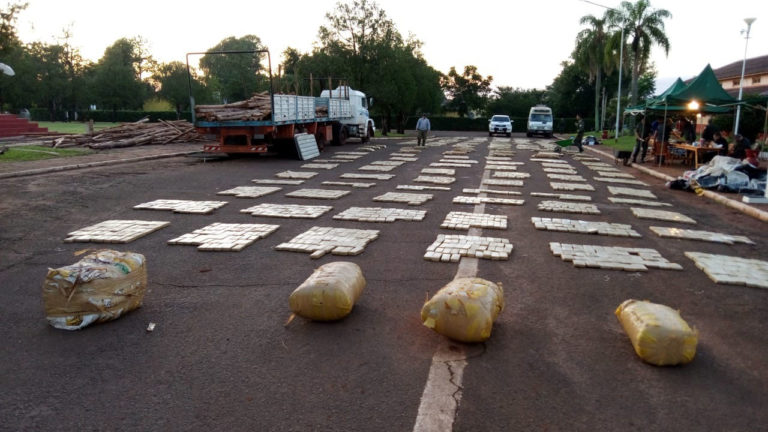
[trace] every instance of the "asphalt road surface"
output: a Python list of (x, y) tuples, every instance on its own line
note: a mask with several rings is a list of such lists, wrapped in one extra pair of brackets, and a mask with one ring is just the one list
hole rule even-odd
[[(422, 256), (439, 234), (467, 234), (439, 228), (448, 211), (473, 211), (473, 205), (451, 204), (464, 188), (479, 188), (491, 140), (484, 138), (469, 157), (480, 162), (469, 168), (458, 168), (450, 191), (397, 191), (434, 194), (434, 199), (420, 206), (372, 202), (372, 198), (409, 183), (445, 152), (472, 138), (434, 138), (416, 160), (390, 171), (397, 176), (368, 189), (319, 185), (323, 181), (347, 181), (338, 176), (415, 144), (414, 140), (373, 140), (384, 147), (331, 170), (323, 170), (300, 186), (283, 186), (283, 191), (252, 200), (215, 194), (287, 170), (303, 171), (304, 162), (278, 157), (244, 157), (218, 161), (178, 158), (3, 180), (0, 204), (0, 325), (0, 430), (412, 431), (617, 430), (761, 430), (768, 424), (768, 290), (714, 283), (684, 255), (686, 250), (768, 260), (766, 224), (691, 193), (667, 190), (661, 181), (629, 168), (619, 167), (650, 186), (617, 185), (650, 190), (675, 210), (698, 220), (697, 226), (635, 218), (627, 205), (609, 202), (608, 184), (593, 180), (597, 174), (569, 155), (564, 157), (597, 191), (571, 193), (590, 195), (601, 212), (600, 216), (540, 212), (532, 192), (553, 192), (539, 162), (530, 161), (533, 151), (518, 149), (512, 160), (526, 163), (517, 170), (532, 174), (523, 187), (496, 187), (523, 192), (524, 206), (485, 205), (485, 213), (509, 216), (507, 230), (483, 230), (482, 235), (509, 239), (515, 248), (508, 261), (477, 260), (477, 276), (503, 284), (506, 306), (486, 343), (470, 345), (451, 342), (423, 326), (418, 315), (426, 298), (455, 277), (460, 264), (428, 262)], [(44, 318), (40, 287), (48, 269), (75, 263), (78, 250), (106, 247), (143, 253), (148, 261), (149, 288), (142, 307), (117, 320), (72, 332), (51, 328)], [(619, 304), (629, 298), (646, 299), (674, 307), (701, 332), (695, 361), (682, 367), (654, 367), (639, 360), (613, 312)], [(368, 285), (350, 316), (336, 323), (317, 323), (298, 318), (286, 327), (289, 295), (318, 265), (343, 259), (357, 263), (363, 270)], [(653, 248), (684, 270), (625, 271), (579, 268), (552, 255), (548, 242)], [(356, 256), (327, 255), (315, 261), (306, 254), (273, 249), (314, 226), (380, 230), (379, 237)], [(168, 240), (215, 222), (280, 224), (279, 230), (239, 252), (202, 252), (191, 246), (167, 245)], [(169, 220), (170, 226), (127, 244), (64, 243), (66, 233), (110, 219)], [(643, 236), (638, 238), (537, 231), (530, 217), (553, 217), (629, 224)], [(427, 209), (423, 222), (372, 223), (334, 220), (332, 216), (352, 206)], [(257, 218), (239, 211), (261, 202), (333, 206), (333, 210), (317, 219)], [(727, 244), (660, 238), (648, 229), (652, 225), (688, 228), (748, 236), (755, 244)], [(158, 199), (222, 200), (230, 203), (208, 216), (133, 209), (134, 205)], [(286, 192), (309, 187), (352, 191), (338, 201), (288, 198)], [(455, 353), (447, 379), (438, 373), (444, 359), (439, 353)], [(358, 144), (327, 148), (319, 158), (332, 158), (335, 152), (357, 150)], [(492, 142), (516, 145), (548, 141), (498, 137)], [(157, 323), (154, 332), (145, 331), (150, 322)]]

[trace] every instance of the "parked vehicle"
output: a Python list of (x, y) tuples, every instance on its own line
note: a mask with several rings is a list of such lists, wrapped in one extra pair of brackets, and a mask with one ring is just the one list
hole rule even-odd
[(527, 136), (530, 137), (537, 134), (543, 135), (546, 137), (552, 137), (553, 133), (553, 117), (551, 108), (543, 105), (536, 105), (530, 109), (529, 114), (527, 128)]
[(489, 121), (489, 136), (493, 136), (495, 134), (506, 134), (507, 137), (510, 137), (512, 132), (513, 126), (513, 121), (506, 115), (494, 115)]
[[(197, 117), (193, 118), (196, 129), (201, 133), (215, 135), (218, 142), (204, 145), (204, 153), (265, 153), (271, 148), (282, 144), (293, 148), (296, 135), (302, 133), (313, 134), (320, 150), (330, 142), (337, 145), (344, 145), (349, 137), (358, 137), (364, 143), (374, 136), (375, 126), (369, 115), (368, 108), (372, 101), (362, 92), (345, 85), (341, 85), (332, 90), (322, 90), (320, 97), (279, 94), (271, 92), (265, 96), (264, 109), (269, 108), (269, 116), (252, 121), (249, 117), (221, 120), (213, 120)], [(244, 51), (225, 52), (193, 53), (187, 54), (242, 54)], [(192, 110), (195, 114), (194, 100), (190, 95)], [(272, 73), (270, 67), (269, 73), (271, 90)], [(270, 56), (267, 50), (244, 53), (263, 52)], [(241, 104), (233, 103), (228, 106)]]
[(333, 134), (335, 144), (342, 145), (346, 142), (346, 138), (353, 137), (359, 137), (362, 142), (368, 142), (375, 132), (374, 120), (370, 118), (368, 109), (372, 102), (372, 100), (367, 99), (365, 93), (346, 86), (335, 88), (333, 91), (325, 90), (321, 92), (320, 98), (329, 98), (332, 104), (337, 100), (347, 102), (342, 105), (346, 106), (348, 102), (349, 109), (337, 118), (335, 127), (339, 132)]

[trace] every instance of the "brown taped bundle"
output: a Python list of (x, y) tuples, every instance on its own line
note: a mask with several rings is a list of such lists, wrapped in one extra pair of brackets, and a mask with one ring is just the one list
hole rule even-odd
[(458, 278), (450, 282), (442, 288), (429, 300), (422, 306), (421, 317), (424, 325), (443, 335), (455, 340), (463, 342), (481, 342), (487, 340), (491, 334), (493, 323), (504, 307), (503, 291), (501, 285), (479, 278)]
[(147, 283), (146, 265), (144, 256), (138, 253), (109, 250), (100, 250), (88, 255), (75, 264), (55, 269), (49, 269), (42, 287), (44, 306), (47, 319), (51, 325), (59, 329), (74, 330), (80, 329), (95, 322), (102, 322), (115, 319), (132, 310), (141, 306)]
[(690, 327), (682, 318), (679, 312), (667, 306), (646, 301), (639, 301), (630, 299), (620, 304), (615, 313), (625, 331), (629, 337), (636, 352), (644, 361), (658, 366), (690, 363), (695, 356), (698, 339), (698, 332)]
[(361, 269), (357, 264), (350, 262), (331, 262), (320, 267), (293, 292), (289, 298), (290, 307), (293, 313), (308, 319), (320, 321), (329, 321), (341, 319), (348, 315), (351, 311), (366, 285)]

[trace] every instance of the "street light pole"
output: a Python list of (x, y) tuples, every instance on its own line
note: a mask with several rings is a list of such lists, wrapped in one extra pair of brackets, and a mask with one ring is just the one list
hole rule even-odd
[(624, 32), (624, 27), (622, 24), (621, 29), (620, 54), (620, 62), (618, 82), (617, 107), (616, 122), (615, 143), (618, 143), (619, 131), (619, 122), (621, 117), (620, 106), (622, 76), (623, 56)]
[[(741, 75), (738, 100), (739, 104), (737, 107), (737, 112), (735, 121), (734, 134), (738, 134), (742, 97), (744, 74), (745, 76), (745, 66), (747, 53), (748, 41), (752, 23), (757, 19), (753, 17), (754, 18), (747, 18), (744, 20), (748, 27), (747, 27), (745, 39), (745, 51)], [(767, 182), (764, 194), (762, 197), (758, 196), (751, 196), (747, 195), (742, 198), (742, 202), (753, 204), (768, 204), (768, 184)], [(768, 110), (765, 115), (768, 122)]]
[(745, 68), (747, 53), (748, 41), (752, 23), (757, 19), (755, 18), (747, 18), (744, 20), (748, 27), (747, 26), (745, 41), (745, 52), (743, 61), (740, 81), (739, 85), (739, 89), (737, 111), (735, 121), (734, 131), (734, 135), (737, 135), (739, 132), (740, 114), (743, 89), (743, 83), (745, 72)]

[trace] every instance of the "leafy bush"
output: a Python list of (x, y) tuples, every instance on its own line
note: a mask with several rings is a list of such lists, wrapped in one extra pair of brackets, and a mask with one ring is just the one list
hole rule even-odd
[(174, 111), (174, 106), (169, 102), (167, 100), (155, 97), (145, 101), (142, 107), (144, 111), (155, 112)]
[[(748, 107), (742, 109), (740, 118), (739, 133), (748, 138), (751, 142), (755, 142), (758, 136), (762, 133), (765, 119), (765, 112)], [(718, 130), (725, 131), (730, 133), (734, 130), (735, 115), (727, 114), (721, 114), (714, 117), (713, 124)]]

